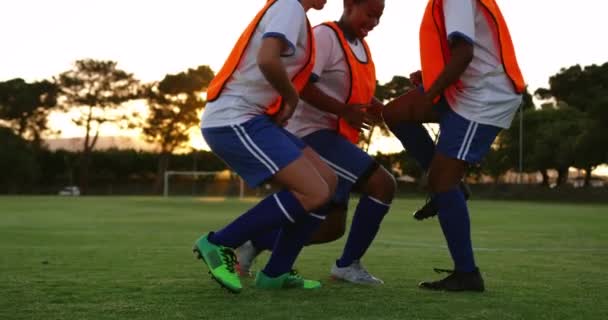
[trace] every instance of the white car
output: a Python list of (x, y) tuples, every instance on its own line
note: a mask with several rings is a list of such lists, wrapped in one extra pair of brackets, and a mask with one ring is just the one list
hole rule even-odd
[(79, 186), (67, 186), (59, 191), (58, 195), (63, 196), (78, 196), (80, 195), (80, 191), (78, 187)]

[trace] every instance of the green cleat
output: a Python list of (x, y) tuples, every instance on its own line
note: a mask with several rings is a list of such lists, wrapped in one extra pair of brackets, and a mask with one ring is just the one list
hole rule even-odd
[(230, 248), (213, 244), (208, 241), (208, 234), (205, 234), (196, 241), (193, 248), (193, 251), (198, 259), (202, 259), (208, 267), (212, 278), (218, 282), (221, 286), (233, 293), (238, 293), (243, 289), (238, 275), (235, 271), (236, 257), (232, 249)]
[(270, 277), (265, 274), (261, 271), (257, 273), (255, 284), (256, 287), (262, 289), (289, 289), (293, 288), (310, 289), (317, 289), (321, 288), (321, 283), (318, 281), (305, 279), (294, 270), (291, 271), (291, 272), (283, 274), (275, 278)]

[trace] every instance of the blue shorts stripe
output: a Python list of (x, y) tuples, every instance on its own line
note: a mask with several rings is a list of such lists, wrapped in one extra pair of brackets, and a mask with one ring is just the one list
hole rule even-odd
[(264, 158), (273, 169), (274, 170), (273, 174), (279, 171), (279, 169), (277, 165), (259, 148), (247, 133), (245, 129), (241, 126), (240, 125), (236, 125), (237, 128), (240, 129), (245, 138), (250, 144), (259, 154), (262, 158)]
[(319, 157), (331, 167), (333, 168), (336, 173), (336, 174), (353, 183), (355, 183), (356, 182), (358, 178), (353, 174), (347, 171), (346, 169), (342, 168), (334, 163), (321, 156)]
[(462, 159), (462, 154), (466, 146), (468, 140), (470, 136), (471, 131), (473, 124), (473, 122), (470, 122), (469, 124), (463, 140), (458, 153), (457, 156), (458, 159)]
[(324, 129), (312, 133), (301, 139), (320, 155), (321, 160), (325, 162), (336, 174), (339, 178), (337, 187), (332, 200), (337, 203), (346, 203), (353, 187), (367, 172), (374, 163), (374, 159), (369, 155), (333, 130)]
[(277, 173), (276, 172), (273, 167), (257, 154), (246, 141), (242, 134), (236, 126), (232, 126), (232, 127), (239, 139), (248, 151), (261, 163), (273, 174)]
[(468, 154), (473, 140), (476, 134), (478, 126), (478, 123), (475, 122), (473, 128), (471, 132), (470, 137), (467, 144), (466, 149), (465, 149), (461, 159), (464, 160), (465, 160)]
[(260, 115), (240, 124), (230, 125), (221, 127), (203, 128), (202, 132), (205, 140), (213, 152), (225, 162), (229, 167), (240, 175), (250, 187), (256, 187), (265, 182), (269, 181), (277, 172), (302, 156), (302, 148), (306, 146), (302, 141), (288, 132), (284, 128), (278, 127), (267, 115)]
[(448, 157), (465, 161), (469, 163), (479, 163), (488, 152), (494, 140), (502, 128), (483, 124), (464, 118), (452, 110), (446, 104), (447, 108), (441, 112), (440, 125), (440, 133), (436, 149), (440, 153)]

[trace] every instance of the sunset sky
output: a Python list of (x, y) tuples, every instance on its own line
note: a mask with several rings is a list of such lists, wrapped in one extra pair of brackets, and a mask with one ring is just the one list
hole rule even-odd
[[(0, 54), (0, 81), (20, 77), (30, 81), (48, 79), (70, 68), (75, 60), (85, 58), (116, 60), (120, 67), (146, 82), (160, 80), (168, 73), (174, 73), (205, 64), (217, 71), (244, 27), (266, 0), (153, 0), (145, 1), (123, 0), (52, 0), (20, 0), (0, 2), (0, 28), (3, 32)], [(564, 67), (576, 64), (598, 64), (608, 61), (608, 42), (596, 36), (608, 30), (608, 21), (605, 17), (606, 2), (595, 0), (580, 0), (575, 2), (563, 0), (497, 0), (509, 24), (523, 73), (532, 91), (539, 87), (548, 86), (548, 78)], [(406, 75), (419, 68), (418, 47), (418, 29), (426, 0), (386, 0), (386, 9), (380, 25), (367, 37), (374, 57), (380, 82), (388, 82), (393, 75)], [(313, 24), (339, 19), (342, 9), (342, 0), (329, 0), (324, 10), (308, 12)], [(68, 125), (66, 118), (55, 115), (52, 123), (63, 127), (63, 136), (79, 136), (81, 131)], [(382, 149), (394, 145), (387, 140), (374, 147)], [(115, 135), (117, 131), (108, 127), (103, 132), (107, 135)], [(192, 143), (202, 146), (200, 139)]]

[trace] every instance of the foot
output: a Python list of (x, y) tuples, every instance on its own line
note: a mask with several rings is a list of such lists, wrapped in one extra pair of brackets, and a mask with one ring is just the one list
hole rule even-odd
[(240, 276), (244, 276), (251, 277), (252, 275), (252, 271), (251, 267), (254, 263), (255, 259), (261, 252), (260, 250), (256, 249), (253, 245), (251, 241), (248, 241), (236, 249), (237, 263), (236, 267), (237, 271)]
[[(425, 203), (423, 207), (414, 212), (413, 217), (417, 220), (421, 221), (435, 216), (438, 214), (438, 210), (432, 198)], [(471, 193), (469, 186), (462, 180), (459, 185), (460, 189), (464, 194), (466, 200), (470, 199)]]
[(471, 291), (482, 292), (485, 290), (484, 281), (478, 268), (477, 268), (472, 272), (464, 272), (448, 270), (435, 269), (436, 272), (447, 272), (451, 274), (442, 280), (435, 281), (423, 282), (419, 283), (418, 287), (424, 289), (444, 291)]
[(367, 271), (357, 259), (351, 265), (346, 267), (340, 268), (334, 263), (331, 270), (331, 277), (336, 280), (340, 280), (357, 284), (372, 285), (380, 285), (384, 283), (381, 279), (376, 278)]
[(236, 257), (232, 249), (227, 247), (216, 245), (208, 241), (209, 234), (205, 234), (195, 242), (193, 249), (196, 257), (203, 260), (209, 269), (212, 278), (232, 293), (238, 293), (243, 289), (238, 275), (235, 270)]
[(268, 276), (262, 271), (258, 272), (256, 277), (255, 284), (256, 287), (262, 289), (289, 289), (293, 288), (308, 289), (317, 289), (321, 288), (321, 283), (318, 281), (305, 279), (294, 270), (292, 272), (286, 273), (274, 278)]

